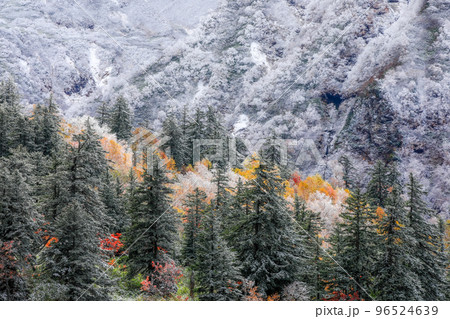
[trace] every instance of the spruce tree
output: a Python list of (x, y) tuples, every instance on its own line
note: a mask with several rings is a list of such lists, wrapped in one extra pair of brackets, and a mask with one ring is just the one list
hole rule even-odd
[[(339, 230), (341, 233), (339, 252), (336, 254), (335, 258), (341, 267), (336, 268), (338, 275), (336, 279), (336, 285), (342, 293), (348, 294), (358, 292), (360, 297), (367, 299), (371, 297), (366, 294), (371, 290), (373, 267), (376, 255), (376, 235), (374, 222), (375, 215), (368, 202), (366, 195), (362, 193), (360, 189), (356, 188), (350, 195), (346, 202), (345, 211), (340, 215), (342, 219)], [(352, 276), (350, 279), (348, 275)], [(345, 273), (342, 269), (345, 269)]]
[(223, 230), (225, 226), (226, 220), (230, 212), (230, 201), (231, 197), (229, 191), (227, 190), (229, 179), (226, 173), (226, 168), (223, 164), (219, 163), (215, 167), (214, 175), (212, 181), (215, 185), (215, 196), (212, 204), (215, 211), (216, 211), (221, 223), (221, 229)]
[(314, 300), (321, 300), (324, 295), (324, 279), (326, 270), (326, 264), (324, 260), (323, 243), (323, 239), (321, 233), (323, 227), (320, 214), (307, 209), (304, 200), (300, 199), (296, 193), (294, 200), (294, 218), (296, 222), (296, 228), (301, 240), (301, 244), (304, 249), (304, 263), (302, 263), (301, 271), (299, 276), (300, 280), (308, 285), (310, 289), (311, 298)]
[(51, 299), (66, 300), (109, 300), (108, 289), (110, 282), (107, 276), (103, 271), (106, 265), (105, 256), (100, 247), (100, 238), (104, 238), (107, 232), (108, 219), (97, 188), (101, 185), (101, 176), (107, 168), (107, 163), (98, 136), (93, 130), (88, 120), (85, 131), (73, 137), (74, 142), (67, 150), (64, 161), (64, 168), (59, 170), (60, 178), (64, 183), (59, 192), (59, 201), (65, 205), (58, 205), (53, 230), (44, 248), (41, 258), (43, 276), (55, 290), (56, 293), (46, 297)]
[(104, 102), (98, 107), (97, 112), (97, 117), (96, 117), (100, 126), (108, 125), (109, 127), (111, 120), (111, 111), (108, 106), (107, 103)]
[(197, 268), (197, 281), (199, 286), (200, 300), (239, 300), (239, 293), (237, 287), (237, 282), (239, 279), (239, 273), (235, 264), (234, 255), (227, 245), (221, 234), (221, 220), (218, 210), (209, 207), (204, 213), (202, 217), (202, 221), (198, 235), (198, 246), (196, 256), (195, 270)]
[[(189, 155), (189, 164), (195, 165), (194, 164), (193, 152), (200, 152), (203, 150), (194, 150), (194, 141), (206, 138), (205, 137), (205, 133), (204, 114), (198, 107), (195, 112), (194, 117), (189, 123), (187, 129), (187, 136)], [(204, 157), (200, 154), (200, 160)]]
[(401, 197), (401, 192), (398, 183), (388, 191), (388, 195), (385, 201), (385, 214), (378, 225), (378, 233), (380, 234), (379, 245), (380, 253), (375, 264), (374, 271), (374, 291), (377, 299), (384, 300), (420, 300), (422, 295), (422, 287), (418, 276), (414, 269), (418, 265), (416, 259), (412, 254), (412, 250), (415, 240), (412, 235), (410, 230), (407, 226), (407, 214), (404, 203)]
[(177, 168), (182, 168), (184, 164), (184, 159), (186, 152), (185, 147), (187, 146), (183, 144), (182, 133), (176, 118), (174, 114), (169, 114), (163, 124), (163, 136), (171, 138), (167, 142), (163, 147), (164, 151), (170, 148), (172, 158), (173, 158), (176, 164)]
[(190, 164), (192, 160), (192, 149), (190, 148), (189, 131), (189, 121), (187, 111), (186, 107), (185, 109), (184, 107), (182, 117), (180, 123), (180, 148), (179, 146), (180, 151), (181, 163), (179, 164), (181, 168)]
[(129, 260), (128, 263), (129, 275), (134, 276), (138, 274), (149, 274), (154, 271), (152, 263), (163, 262), (166, 254), (170, 257), (174, 252), (174, 244), (176, 236), (177, 219), (175, 213), (170, 204), (171, 202), (170, 196), (172, 192), (165, 168), (160, 165), (160, 159), (156, 154), (152, 154), (155, 158), (153, 170), (144, 173), (142, 182), (138, 183), (131, 199), (130, 208), (131, 225), (126, 234)]
[(9, 155), (9, 150), (18, 146), (20, 138), (19, 137), (24, 128), (20, 126), (23, 116), (20, 111), (20, 107), (18, 103), (19, 97), (17, 90), (13, 82), (10, 80), (6, 82), (0, 82), (0, 157)]
[(351, 190), (353, 187), (355, 183), (354, 169), (353, 165), (347, 156), (341, 156), (339, 159), (339, 163), (342, 165), (343, 169), (343, 177), (345, 189), (346, 188)]
[(131, 112), (128, 104), (124, 97), (120, 96), (116, 101), (113, 107), (111, 112), (110, 127), (112, 133), (116, 134), (117, 138), (121, 140), (125, 140), (129, 139), (132, 135), (131, 130), (132, 130), (131, 117)]
[(249, 182), (248, 200), (252, 203), (248, 214), (242, 212), (239, 220), (234, 228), (232, 242), (242, 265), (242, 272), (245, 277), (254, 282), (263, 297), (276, 293), (280, 293), (283, 288), (294, 281), (298, 274), (300, 265), (303, 261), (301, 257), (304, 253), (301, 249), (298, 235), (295, 231), (286, 203), (284, 196), (285, 189), (276, 167), (261, 162), (259, 166), (255, 171), (256, 178)]
[[(15, 156), (8, 159), (0, 159), (0, 254), (8, 253), (4, 257), (8, 260), (14, 260), (9, 265), (9, 270), (11, 275), (5, 276), (0, 276), (0, 300), (25, 300), (28, 294), (27, 283), (23, 276), (29, 269), (34, 269), (35, 263), (35, 257), (39, 242), (38, 233), (42, 224), (41, 219), (36, 209), (32, 186), (29, 182), (31, 170), (26, 168), (18, 169)], [(7, 275), (8, 268), (1, 259), (0, 266)], [(3, 248), (9, 246), (12, 248), (6, 252)], [(25, 152), (22, 148), (19, 152)]]
[(388, 189), (390, 185), (389, 184), (388, 176), (388, 172), (385, 164), (381, 161), (377, 161), (374, 166), (371, 170), (371, 179), (368, 185), (367, 193), (370, 201), (371, 205), (381, 207), (383, 208), (385, 205), (386, 199), (388, 195)]
[(62, 142), (62, 138), (60, 134), (60, 122), (59, 109), (54, 103), (52, 97), (51, 97), (47, 106), (43, 106), (37, 105), (34, 110), (33, 114), (33, 118), (31, 121), (34, 131), (34, 151), (38, 151), (47, 156), (55, 153)]
[(418, 264), (415, 270), (419, 278), (421, 284), (424, 290), (422, 297), (423, 300), (445, 300), (445, 294), (448, 287), (445, 275), (445, 256), (441, 250), (442, 240), (439, 234), (439, 229), (436, 225), (430, 224), (426, 219), (433, 213), (422, 199), (425, 194), (422, 187), (414, 176), (410, 173), (409, 178), (409, 183), (406, 185), (407, 189), (407, 199), (406, 206), (408, 217), (408, 227), (411, 228), (413, 239), (413, 251), (414, 257), (418, 259)]
[(109, 233), (122, 233), (128, 225), (128, 217), (125, 212), (125, 208), (123, 202), (121, 186), (119, 181), (114, 182), (110, 173), (108, 171), (104, 174), (102, 187), (100, 190), (100, 195), (108, 216), (111, 223), (108, 228), (109, 228)]
[(197, 188), (196, 187), (193, 194), (188, 195), (184, 205), (186, 210), (185, 226), (184, 227), (182, 248), (181, 252), (183, 263), (186, 266), (190, 269), (189, 287), (190, 291), (190, 297), (194, 299), (195, 283), (195, 273), (198, 253), (199, 241), (198, 235), (199, 233), (199, 228), (202, 220), (202, 216), (206, 208), (206, 196), (205, 192)]

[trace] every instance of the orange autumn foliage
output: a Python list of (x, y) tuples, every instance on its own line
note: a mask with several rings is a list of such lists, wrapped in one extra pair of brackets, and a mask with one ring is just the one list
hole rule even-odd
[(254, 156), (245, 160), (243, 166), (245, 167), (242, 169), (237, 168), (233, 171), (248, 180), (251, 180), (255, 178), (256, 178), (255, 171), (258, 166), (259, 168), (260, 161)]
[(45, 245), (45, 247), (51, 247), (52, 243), (55, 243), (59, 242), (59, 239), (55, 237), (53, 237), (49, 239)]
[(267, 301), (279, 301), (280, 299), (280, 295), (277, 293), (274, 294), (269, 296), (268, 295)]
[(375, 212), (378, 220), (381, 220), (386, 214), (384, 210), (382, 209), (384, 208), (378, 207), (377, 208)]
[(327, 181), (323, 180), (320, 175), (308, 176), (303, 181), (298, 173), (294, 173), (292, 177), (289, 185), (286, 190), (286, 196), (294, 197), (295, 194), (307, 201), (311, 195), (318, 191), (326, 195), (331, 198), (332, 198), (334, 202), (337, 198), (337, 189), (334, 189)]
[(103, 137), (100, 141), (102, 146), (106, 153), (105, 156), (107, 160), (111, 162), (113, 168), (118, 171), (125, 175), (129, 170), (131, 166), (131, 154), (127, 152), (125, 147), (113, 139), (107, 137)]

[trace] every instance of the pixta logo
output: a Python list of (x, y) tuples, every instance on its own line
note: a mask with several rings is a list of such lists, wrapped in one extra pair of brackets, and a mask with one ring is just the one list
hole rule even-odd
[[(298, 140), (290, 139), (258, 139), (254, 140), (246, 139), (239, 139), (245, 150), (244, 152), (238, 152), (236, 145), (237, 140), (234, 138), (224, 138), (220, 139), (196, 139), (192, 140), (192, 160), (194, 164), (206, 158), (212, 162), (219, 162), (226, 163), (232, 168), (244, 163), (247, 159), (256, 154), (262, 156), (268, 149), (272, 149), (272, 154), (276, 159), (277, 164), (282, 167), (287, 167), (289, 164), (288, 156), (290, 149), (292, 154), (298, 154), (295, 158), (291, 159), (290, 163), (297, 167), (309, 165), (316, 165), (320, 166), (324, 164), (323, 159), (313, 140), (309, 139), (302, 139)], [(161, 167), (167, 164), (171, 156), (170, 137), (162, 135), (155, 134), (147, 130), (141, 130), (134, 135), (131, 142), (133, 153), (133, 165), (141, 164), (142, 166), (147, 168), (147, 173), (151, 175), (156, 166)], [(162, 148), (167, 156), (161, 157)]]
[[(170, 137), (161, 135), (155, 134), (145, 129), (140, 129), (132, 138), (130, 142), (133, 153), (133, 166), (138, 166), (139, 164), (146, 168), (148, 175), (153, 175), (155, 167), (161, 168), (167, 164), (171, 156), (171, 148), (166, 144), (171, 140)], [(166, 156), (161, 158), (159, 155), (164, 146), (164, 152)]]

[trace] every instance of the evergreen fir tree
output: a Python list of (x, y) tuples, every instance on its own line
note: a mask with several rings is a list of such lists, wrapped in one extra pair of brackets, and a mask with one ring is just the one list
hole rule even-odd
[(6, 82), (0, 82), (0, 157), (8, 155), (10, 149), (15, 148), (19, 145), (20, 133), (24, 128), (20, 126), (20, 121), (24, 118), (20, 111), (20, 107), (18, 103), (19, 97), (15, 86), (13, 82), (10, 80)]
[(414, 257), (418, 259), (418, 266), (415, 270), (418, 276), (424, 291), (422, 298), (424, 300), (445, 300), (445, 294), (448, 287), (445, 276), (445, 257), (441, 250), (442, 241), (438, 227), (427, 222), (426, 218), (432, 213), (422, 198), (425, 194), (422, 187), (414, 176), (410, 174), (407, 186), (407, 200), (406, 205), (408, 217), (408, 227), (411, 229), (414, 240), (413, 251)]
[(249, 182), (249, 199), (252, 204), (249, 214), (242, 214), (238, 223), (234, 228), (232, 242), (238, 258), (242, 264), (242, 271), (244, 276), (255, 283), (259, 291), (264, 297), (276, 293), (280, 293), (283, 287), (293, 282), (298, 274), (300, 264), (304, 261), (300, 258), (304, 254), (299, 243), (299, 237), (295, 230), (290, 216), (287, 209), (284, 194), (285, 189), (279, 176), (279, 170), (262, 162), (255, 172), (256, 178)]
[(228, 247), (221, 235), (221, 219), (218, 211), (211, 207), (205, 211), (202, 217), (202, 221), (198, 237), (198, 245), (195, 268), (197, 271), (197, 278), (201, 300), (238, 300), (239, 294), (237, 287), (237, 282), (239, 278), (239, 272), (235, 265), (234, 255)]
[[(360, 189), (356, 188), (351, 194), (346, 203), (346, 209), (341, 215), (342, 221), (339, 230), (341, 233), (339, 253), (335, 257), (340, 266), (336, 268), (338, 275), (336, 279), (336, 285), (340, 291), (347, 295), (348, 294), (358, 292), (359, 296), (366, 299), (371, 297), (367, 295), (372, 283), (372, 277), (373, 267), (376, 255), (376, 248), (375, 244), (376, 238), (376, 233), (374, 227), (375, 214), (369, 205), (366, 195), (362, 193)], [(349, 278), (348, 274), (353, 277)], [(342, 269), (345, 269), (345, 273)]]
[(380, 161), (377, 161), (374, 166), (371, 170), (371, 179), (368, 185), (368, 189), (367, 191), (370, 203), (375, 206), (382, 207), (382, 209), (385, 205), (386, 199), (388, 195), (388, 187), (390, 186), (388, 180), (388, 174), (387, 169), (384, 163)]
[(310, 288), (311, 296), (313, 300), (321, 300), (324, 295), (324, 279), (326, 270), (326, 263), (324, 262), (323, 243), (323, 239), (321, 235), (322, 225), (320, 214), (307, 209), (305, 202), (296, 195), (294, 199), (294, 217), (297, 223), (296, 224), (301, 241), (302, 246), (304, 249), (304, 256), (305, 260), (301, 269), (300, 280), (306, 283)]
[(96, 117), (100, 126), (109, 125), (110, 125), (111, 119), (111, 111), (108, 106), (107, 103), (104, 102), (98, 107), (97, 112), (97, 117)]
[(176, 236), (177, 219), (175, 213), (170, 205), (170, 195), (172, 191), (169, 186), (171, 182), (167, 176), (164, 166), (161, 166), (159, 157), (155, 154), (152, 155), (155, 156), (154, 167), (151, 174), (147, 172), (144, 173), (142, 182), (138, 184), (134, 192), (130, 209), (131, 225), (127, 233), (127, 238), (129, 261), (129, 275), (134, 276), (138, 274), (150, 274), (153, 270), (152, 262), (163, 262), (166, 252), (170, 258), (174, 251), (174, 243)]
[(183, 263), (186, 266), (190, 268), (189, 288), (190, 288), (190, 297), (194, 299), (195, 281), (195, 273), (199, 243), (199, 238), (198, 238), (200, 223), (201, 225), (202, 216), (206, 208), (206, 193), (197, 188), (196, 187), (193, 194), (189, 194), (185, 202), (186, 211), (186, 215), (183, 238), (182, 248), (181, 252)]
[(175, 116), (173, 114), (169, 114), (163, 124), (163, 136), (171, 138), (167, 142), (163, 147), (164, 151), (165, 149), (170, 148), (172, 158), (173, 158), (176, 164), (177, 168), (182, 168), (184, 164), (184, 158), (186, 153), (185, 149), (186, 145), (183, 144), (182, 133)]
[[(205, 138), (205, 133), (204, 114), (198, 107), (195, 112), (193, 120), (189, 122), (187, 130), (188, 141), (189, 157), (189, 164), (195, 165), (194, 164), (193, 152), (200, 152), (203, 150), (194, 150), (194, 141), (199, 140)], [(204, 157), (200, 154), (200, 160)]]
[(55, 152), (61, 145), (62, 139), (59, 133), (60, 131), (60, 119), (58, 107), (53, 102), (53, 100), (51, 96), (48, 106), (44, 107), (39, 105), (35, 106), (33, 117), (31, 121), (34, 131), (34, 151), (38, 151), (47, 156)]
[(61, 295), (55, 294), (50, 297), (62, 300), (104, 300), (109, 298), (108, 289), (110, 282), (106, 274), (101, 271), (105, 266), (105, 257), (100, 247), (99, 237), (104, 237), (107, 232), (108, 219), (97, 188), (101, 185), (101, 175), (107, 168), (106, 160), (98, 137), (87, 121), (86, 128), (81, 134), (74, 136), (74, 142), (68, 150), (64, 163), (64, 169), (59, 170), (61, 179), (65, 183), (59, 193), (59, 201), (66, 204), (58, 206), (54, 223), (54, 229), (42, 253), (42, 273), (56, 291), (60, 291)]
[(18, 106), (20, 97), (19, 96), (16, 85), (12, 79), (8, 79), (7, 81), (1, 81), (0, 84), (0, 105), (2, 104), (6, 106), (7, 107), (13, 108)]
[(355, 183), (354, 168), (351, 162), (347, 156), (343, 156), (339, 158), (339, 163), (342, 165), (343, 169), (343, 177), (345, 189), (346, 188), (351, 190), (355, 185), (354, 186)]
[(108, 215), (111, 222), (109, 226), (109, 233), (122, 233), (128, 225), (128, 217), (125, 212), (125, 210), (122, 199), (122, 193), (119, 181), (114, 182), (110, 180), (112, 179), (110, 172), (105, 172), (103, 179), (104, 182), (100, 190), (100, 194), (101, 198), (106, 210), (106, 214)]
[(229, 203), (231, 195), (227, 189), (229, 179), (226, 173), (226, 168), (223, 164), (219, 163), (216, 167), (212, 181), (215, 185), (216, 189), (215, 193), (215, 197), (212, 205), (214, 210), (216, 211), (221, 223), (221, 229), (223, 230), (225, 226), (225, 222), (228, 216), (230, 211), (230, 207)]
[(189, 133), (189, 122), (188, 117), (187, 110), (188, 109), (184, 108), (181, 120), (180, 127), (180, 148), (179, 146), (181, 160), (180, 167), (184, 167), (188, 165), (192, 162), (192, 149), (190, 148)]
[(420, 300), (422, 295), (422, 289), (419, 278), (414, 269), (417, 265), (417, 261), (411, 253), (415, 240), (412, 236), (410, 230), (406, 227), (407, 223), (406, 212), (404, 204), (401, 198), (401, 193), (398, 186), (395, 186), (390, 189), (387, 197), (385, 201), (385, 215), (380, 222), (378, 226), (378, 232), (380, 235), (379, 244), (381, 252), (375, 265), (374, 270), (374, 290), (379, 300)]
[(129, 139), (132, 135), (131, 131), (132, 129), (130, 109), (128, 104), (124, 97), (120, 96), (116, 101), (112, 109), (111, 113), (110, 128), (112, 133), (116, 134), (117, 138), (121, 140), (125, 140)]
[[(8, 259), (14, 258), (14, 262), (10, 264), (10, 274), (16, 274), (8, 277), (0, 276), (0, 300), (25, 300), (28, 293), (27, 284), (22, 275), (30, 269), (34, 269), (34, 258), (37, 252), (39, 242), (38, 237), (39, 229), (42, 224), (41, 219), (36, 209), (33, 195), (32, 185), (27, 181), (32, 173), (30, 169), (24, 168), (18, 169), (15, 156), (8, 159), (0, 159), (0, 240), (1, 254), (6, 253), (3, 249), (5, 244), (11, 246)], [(0, 267), (4, 272), (8, 271), (2, 260), (0, 260)], [(22, 148), (19, 152), (26, 152)]]

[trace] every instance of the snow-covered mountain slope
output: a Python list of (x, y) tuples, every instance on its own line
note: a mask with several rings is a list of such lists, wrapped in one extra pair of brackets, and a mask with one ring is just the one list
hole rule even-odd
[(162, 50), (170, 46), (177, 40), (186, 36), (188, 29), (194, 27), (201, 17), (217, 6), (217, 0), (193, 0), (187, 1), (171, 0), (24, 0), (0, 0), (0, 74), (3, 78), (12, 76), (18, 84), (25, 102), (30, 103), (42, 102), (53, 92), (58, 103), (65, 109), (67, 114), (79, 114), (84, 112), (87, 105), (92, 105), (110, 95), (118, 87), (122, 87), (132, 75), (141, 70), (142, 65), (150, 64), (161, 56)]
[[(403, 173), (414, 171), (424, 178), (430, 191), (430, 199), (441, 212), (449, 212), (449, 162), (450, 77), (449, 73), (449, 5), (441, 1), (414, 0), (410, 1), (356, 0), (336, 1), (286, 0), (247, 0), (237, 2), (227, 1), (186, 39), (169, 48), (157, 63), (149, 64), (146, 71), (134, 77), (130, 85), (123, 91), (134, 104), (137, 119), (146, 119), (157, 129), (168, 110), (179, 110), (185, 106), (192, 108), (213, 105), (225, 113), (226, 121), (230, 129), (240, 136), (252, 139), (263, 138), (275, 131), (282, 137), (301, 141), (292, 154), (294, 159), (310, 148), (305, 141), (312, 140), (324, 161), (301, 161), (299, 168), (309, 174), (318, 172), (330, 178), (337, 174), (336, 160), (344, 153), (353, 154), (360, 169), (377, 159), (397, 157)], [(164, 89), (153, 83), (155, 79)]]
[[(204, 0), (166, 1), (160, 0), (96, 1), (34, 1), (8, 1), (0, 10), (0, 67), (13, 74), (19, 83), (24, 98), (29, 102), (36, 102), (52, 90), (69, 115), (90, 112), (103, 100), (112, 100), (119, 94), (124, 94), (134, 107), (136, 124), (145, 121), (157, 130), (169, 110), (180, 112), (184, 106), (189, 108), (214, 106), (224, 113), (225, 122), (233, 134), (250, 139), (262, 138), (274, 131), (284, 138), (294, 139), (301, 142), (290, 153), (295, 158), (309, 152), (311, 140), (323, 160), (300, 161), (297, 168), (308, 174), (319, 172), (329, 179), (338, 174), (337, 160), (341, 154), (351, 154), (358, 168), (362, 169), (377, 159), (396, 157), (403, 173), (413, 171), (419, 174), (429, 191), (429, 199), (440, 212), (448, 214), (450, 193), (450, 143), (449, 139), (450, 99), (450, 4), (441, 0), (248, 0), (232, 1)], [(154, 14), (156, 8), (163, 13)]]

